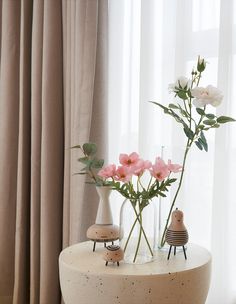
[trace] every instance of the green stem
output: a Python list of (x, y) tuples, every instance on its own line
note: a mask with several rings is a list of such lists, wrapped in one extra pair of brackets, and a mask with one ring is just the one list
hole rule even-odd
[(136, 214), (136, 218), (139, 222), (140, 226), (142, 230), (142, 232), (146, 241), (147, 244), (150, 252), (153, 257), (153, 252), (152, 250), (146, 234), (144, 229), (141, 223), (140, 222), (140, 218), (139, 220), (140, 213), (141, 213), (143, 209), (141, 209), (139, 215), (137, 212), (135, 208), (133, 206), (134, 210), (135, 214)]
[(147, 189), (148, 192), (153, 178), (153, 177), (151, 175), (150, 179)]
[[(137, 256), (140, 245), (142, 233), (142, 211), (140, 208), (140, 214), (139, 212), (140, 218), (139, 223), (140, 221), (140, 226), (139, 233), (138, 242), (135, 253), (133, 261), (133, 263), (135, 263)], [(139, 204), (139, 209), (140, 207), (140, 202)]]
[(192, 143), (192, 141), (190, 144), (189, 139), (186, 146), (186, 147), (184, 156), (182, 169), (181, 173), (180, 180), (178, 187), (171, 205), (166, 222), (166, 224), (163, 233), (161, 241), (161, 247), (163, 247), (165, 243), (165, 236), (168, 225), (171, 215), (173, 209), (179, 192), (182, 184), (183, 178), (185, 167), (187, 155)]
[[(165, 243), (165, 236), (168, 225), (171, 215), (173, 209), (180, 190), (182, 184), (186, 161), (188, 152), (196, 136), (198, 131), (198, 127), (200, 124), (203, 118), (203, 116), (201, 116), (199, 121), (197, 125), (196, 126), (196, 130), (192, 139), (193, 140), (188, 139), (185, 150), (183, 162), (181, 175), (179, 184), (170, 208), (163, 233), (161, 241), (161, 247), (163, 247)], [(189, 128), (192, 129), (192, 97), (190, 97), (189, 100), (188, 104), (189, 106), (189, 119), (190, 117), (189, 124)], [(201, 78), (201, 72), (199, 72), (198, 76), (194, 78), (193, 76), (192, 79), (191, 88), (193, 88), (193, 85), (197, 77), (197, 81), (196, 86), (198, 86)], [(205, 108), (204, 106), (204, 110), (205, 112)]]
[(136, 224), (138, 220), (137, 216), (132, 226), (130, 231), (126, 242), (124, 247), (124, 251), (125, 253), (128, 244), (133, 231)]
[(142, 209), (140, 209), (140, 213), (139, 214), (135, 208), (135, 206), (131, 203), (132, 206), (134, 210), (136, 217), (136, 218), (132, 226), (130, 231), (126, 242), (124, 247), (124, 251), (125, 251), (127, 247), (131, 236), (134, 228), (137, 222), (138, 221), (139, 221), (140, 227), (144, 236), (145, 239), (150, 252), (153, 257), (153, 252), (152, 250), (146, 234), (144, 229), (140, 221), (139, 216), (140, 218), (140, 214), (142, 211)]

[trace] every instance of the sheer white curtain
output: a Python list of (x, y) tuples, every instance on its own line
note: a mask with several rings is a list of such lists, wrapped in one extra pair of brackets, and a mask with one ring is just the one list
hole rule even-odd
[[(152, 160), (163, 151), (165, 160), (170, 157), (176, 162), (181, 161), (183, 153), (185, 138), (179, 126), (148, 101), (155, 100), (165, 104), (170, 103), (172, 98), (168, 91), (168, 84), (174, 82), (176, 77), (190, 73), (198, 55), (203, 56), (208, 62), (207, 69), (202, 80), (203, 85), (211, 84), (219, 87), (224, 93), (224, 103), (216, 109), (217, 113), (236, 117), (236, 40), (236, 1), (228, 0), (110, 0), (109, 5), (109, 149), (109, 162), (117, 162), (119, 153), (137, 151), (145, 158)], [(177, 205), (184, 210), (191, 241), (207, 247), (213, 253), (213, 274), (211, 288), (207, 304), (236, 304), (236, 232), (235, 228), (236, 202), (234, 187), (236, 180), (236, 124), (227, 124), (215, 132), (211, 131), (207, 133), (209, 145), (209, 152), (205, 153), (193, 148), (188, 160), (184, 183)], [(174, 192), (174, 188), (169, 198), (162, 202), (164, 206), (164, 216), (171, 197)], [(119, 197), (114, 208), (115, 217), (118, 222)]]

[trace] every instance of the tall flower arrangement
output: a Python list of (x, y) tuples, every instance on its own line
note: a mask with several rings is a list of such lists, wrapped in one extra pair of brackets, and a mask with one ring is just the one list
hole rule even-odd
[(197, 67), (192, 69), (191, 78), (183, 77), (178, 78), (175, 83), (169, 85), (169, 92), (174, 95), (176, 102), (165, 106), (157, 102), (151, 101), (154, 104), (161, 108), (164, 112), (166, 114), (170, 116), (181, 126), (186, 137), (186, 144), (183, 157), (182, 168), (179, 183), (170, 208), (161, 240), (161, 246), (164, 246), (165, 242), (165, 235), (173, 208), (174, 208), (177, 198), (181, 188), (188, 154), (193, 144), (195, 144), (198, 149), (202, 151), (208, 151), (208, 145), (205, 133), (210, 130), (219, 128), (223, 124), (235, 121), (233, 118), (226, 116), (217, 116), (210, 111), (212, 107), (216, 107), (220, 105), (223, 99), (223, 94), (219, 89), (211, 85), (204, 87), (199, 86), (202, 74), (206, 68), (206, 63), (205, 59), (198, 56)]
[[(135, 262), (139, 251), (140, 243), (142, 237), (144, 238), (151, 254), (153, 257), (153, 252), (148, 240), (146, 233), (142, 225), (142, 213), (144, 209), (151, 201), (155, 197), (165, 197), (169, 187), (176, 181), (176, 178), (172, 178), (170, 174), (181, 172), (182, 166), (177, 164), (173, 164), (169, 159), (167, 163), (161, 158), (157, 156), (154, 163), (148, 160), (143, 160), (138, 153), (134, 152), (130, 154), (119, 154), (119, 165), (111, 164), (104, 167), (103, 168), (104, 160), (96, 157), (97, 148), (95, 143), (85, 143), (83, 146), (78, 145), (74, 147), (80, 149), (83, 154), (84, 155), (77, 160), (85, 166), (78, 174), (87, 174), (90, 178), (90, 182), (94, 183), (97, 186), (108, 186), (117, 191), (125, 198), (129, 200), (135, 214), (135, 219), (127, 239), (124, 249), (125, 251), (126, 249), (135, 227), (139, 226), (139, 236), (137, 242), (136, 248), (134, 253), (133, 262)], [(144, 175), (150, 176), (146, 185), (142, 179)]]
[[(137, 226), (139, 230), (139, 235), (137, 241), (136, 248), (134, 253), (133, 262), (135, 262), (139, 251), (141, 239), (143, 236), (150, 251), (151, 256), (154, 255), (147, 236), (142, 224), (142, 213), (145, 207), (147, 207), (153, 198), (160, 196), (165, 197), (169, 186), (176, 181), (176, 178), (171, 178), (171, 173), (177, 173), (181, 171), (182, 167), (177, 164), (172, 164), (169, 159), (167, 164), (158, 156), (153, 164), (148, 160), (141, 159), (137, 153), (134, 152), (130, 154), (120, 154), (119, 160), (120, 164), (119, 166), (112, 164), (100, 170), (98, 174), (105, 182), (108, 185), (118, 192), (124, 197), (130, 201), (135, 215), (135, 219), (130, 230), (124, 247), (124, 252), (126, 249), (132, 236), (134, 229)], [(149, 182), (145, 185), (142, 180), (143, 174), (149, 174)]]

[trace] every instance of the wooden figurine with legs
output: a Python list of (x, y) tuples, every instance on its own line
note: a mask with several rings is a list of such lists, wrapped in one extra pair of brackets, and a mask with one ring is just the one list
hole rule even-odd
[(186, 228), (183, 222), (183, 212), (177, 209), (176, 207), (176, 210), (172, 212), (171, 223), (166, 232), (166, 241), (170, 246), (167, 259), (169, 260), (172, 248), (173, 246), (174, 248), (174, 256), (176, 253), (176, 247), (182, 246), (183, 250), (183, 251), (185, 259), (187, 259), (186, 251), (184, 246), (185, 246), (188, 241), (188, 233)]
[(119, 266), (119, 262), (124, 259), (124, 252), (119, 246), (115, 245), (109, 245), (111, 246), (107, 246), (103, 254), (103, 259), (104, 259), (106, 263), (104, 264), (107, 266), (109, 262), (114, 263), (112, 264), (117, 263), (117, 266)]

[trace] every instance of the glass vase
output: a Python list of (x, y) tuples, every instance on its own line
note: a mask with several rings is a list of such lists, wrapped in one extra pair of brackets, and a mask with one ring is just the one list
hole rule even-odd
[(121, 207), (120, 216), (120, 245), (124, 251), (124, 261), (127, 263), (143, 264), (152, 261), (153, 257), (154, 245), (156, 237), (156, 220), (154, 206), (152, 202), (147, 200), (130, 200), (126, 199)]

